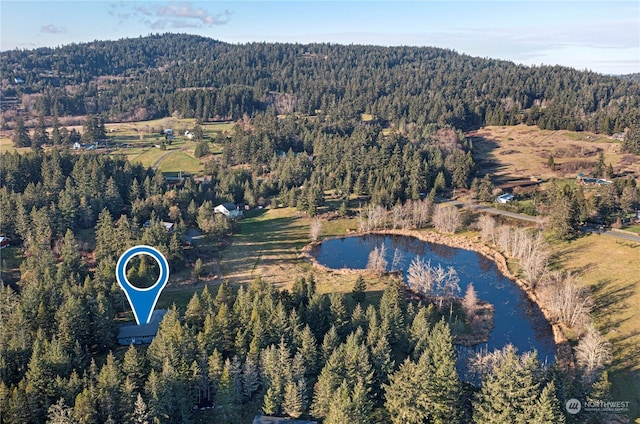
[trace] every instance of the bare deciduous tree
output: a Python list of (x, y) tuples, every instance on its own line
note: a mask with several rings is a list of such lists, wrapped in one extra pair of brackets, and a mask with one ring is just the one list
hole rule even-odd
[(433, 211), (433, 204), (430, 199), (427, 198), (422, 200), (413, 202), (413, 219), (415, 228), (422, 228), (426, 226), (431, 220)]
[(459, 282), (460, 280), (456, 271), (452, 266), (445, 269), (442, 265), (439, 264), (435, 267), (431, 267), (431, 272), (433, 276), (434, 287), (436, 295), (439, 300), (439, 308), (442, 309), (444, 299), (445, 300), (452, 300), (460, 291)]
[(378, 274), (382, 274), (386, 272), (388, 263), (386, 259), (387, 248), (383, 242), (379, 247), (377, 246), (370, 252), (367, 265), (367, 269), (372, 271)]
[(589, 383), (595, 381), (598, 371), (602, 369), (611, 359), (611, 344), (590, 324), (585, 334), (580, 340), (575, 350), (577, 364), (583, 369), (585, 381)]
[(403, 260), (403, 256), (401, 251), (399, 248), (395, 248), (391, 266), (391, 271), (396, 271), (400, 269), (400, 264), (401, 264)]
[(444, 268), (442, 265), (432, 266), (430, 261), (426, 261), (417, 255), (410, 264), (407, 273), (407, 284), (411, 289), (428, 297), (436, 297), (438, 300), (439, 308), (442, 308), (444, 300), (450, 300), (454, 298), (460, 290), (459, 283), (460, 280), (457, 273), (453, 267)]
[(510, 254), (511, 250), (511, 226), (499, 226), (497, 232), (497, 244), (505, 253)]
[(547, 272), (550, 256), (549, 248), (541, 232), (536, 232), (535, 235), (529, 234), (521, 238), (517, 256), (520, 261), (520, 265), (526, 278), (531, 286), (535, 288)]
[(456, 206), (449, 205), (437, 205), (432, 218), (435, 228), (440, 231), (450, 233), (455, 233), (459, 226), (460, 226), (461, 220), (460, 214)]
[(485, 214), (480, 216), (478, 220), (478, 225), (481, 232), (481, 236), (484, 241), (492, 244), (496, 244), (496, 223), (494, 218), (490, 216)]
[(431, 266), (429, 261), (423, 260), (420, 256), (416, 256), (411, 262), (407, 271), (407, 282), (409, 287), (417, 292), (429, 297), (433, 295), (433, 276), (431, 272)]
[(310, 227), (310, 237), (313, 242), (317, 241), (320, 235), (322, 228), (322, 222), (318, 219), (314, 219), (311, 224)]
[(393, 206), (390, 212), (392, 223), (392, 229), (396, 229), (403, 226), (403, 222), (405, 217), (404, 209), (402, 204), (398, 203)]
[(581, 286), (571, 273), (564, 275), (559, 272), (553, 272), (547, 277), (541, 290), (541, 294), (551, 311), (555, 314), (558, 319), (566, 324), (570, 327), (575, 327), (584, 323), (588, 318), (591, 301), (585, 288)]
[(472, 283), (468, 285), (463, 299), (461, 305), (464, 311), (468, 321), (470, 325), (473, 325), (476, 320), (478, 311), (480, 306), (476, 291)]
[(387, 210), (383, 206), (377, 205), (369, 205), (366, 212), (367, 218), (367, 231), (378, 229), (383, 227), (386, 219), (387, 214)]
[[(510, 256), (517, 258), (520, 262), (520, 266), (529, 284), (534, 288), (543, 278), (547, 272), (548, 265), (550, 258), (550, 254), (548, 245), (540, 231), (532, 231), (526, 228), (515, 228), (508, 226), (500, 226), (493, 230), (496, 242), (503, 251)], [(483, 219), (480, 224), (483, 232), (483, 238), (488, 237), (491, 232), (491, 221)]]

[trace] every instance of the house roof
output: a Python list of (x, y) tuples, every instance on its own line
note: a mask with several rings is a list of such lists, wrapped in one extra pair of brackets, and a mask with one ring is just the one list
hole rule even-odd
[(153, 312), (149, 323), (140, 325), (133, 324), (129, 325), (124, 325), (119, 328), (118, 339), (138, 337), (147, 337), (156, 335), (163, 317), (167, 313), (167, 309), (160, 309)]
[(232, 211), (237, 209), (237, 205), (233, 204), (235, 203), (228, 202), (218, 206), (222, 206), (229, 211)]

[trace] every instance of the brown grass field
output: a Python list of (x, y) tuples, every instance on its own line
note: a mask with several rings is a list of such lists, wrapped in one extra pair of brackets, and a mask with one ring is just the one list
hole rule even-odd
[[(587, 132), (581, 132), (541, 130), (535, 126), (518, 125), (516, 126), (488, 126), (467, 135), (472, 138), (474, 155), (479, 166), (494, 175), (498, 181), (517, 179), (528, 179), (532, 176), (537, 176), (545, 179), (572, 178), (581, 172), (588, 174), (597, 160), (600, 152), (604, 152), (605, 164), (611, 163), (616, 175), (640, 175), (640, 161), (637, 156), (621, 153), (621, 143), (610, 139), (605, 136)], [(557, 170), (553, 171), (547, 165), (548, 155), (553, 155)]]
[[(298, 277), (313, 274), (320, 292), (350, 292), (357, 278), (358, 274), (345, 274), (321, 272), (313, 268), (308, 261), (301, 257), (302, 249), (310, 242), (309, 233), (310, 219), (291, 207), (256, 211), (250, 211), (244, 219), (240, 221), (240, 232), (233, 236), (231, 245), (221, 252), (220, 266), (224, 278), (233, 283), (247, 283), (258, 277), (281, 288), (290, 288)], [(345, 235), (349, 225), (356, 225), (354, 220), (338, 219), (323, 223), (321, 238)], [(383, 290), (385, 278), (378, 278), (363, 272), (369, 290)]]

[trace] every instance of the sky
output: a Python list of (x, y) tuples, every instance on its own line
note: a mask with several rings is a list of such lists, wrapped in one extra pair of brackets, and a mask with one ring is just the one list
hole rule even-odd
[(450, 49), (473, 56), (503, 59), (527, 65), (560, 65), (607, 74), (622, 74), (640, 72), (640, 1), (491, 1), (310, 1), (89, 1), (14, 1), (0, 0), (0, 50), (52, 47), (96, 40), (113, 40), (169, 32), (196, 34), (231, 43), (242, 43), (255, 41), (308, 43), (321, 42), (356, 44), (432, 46)]

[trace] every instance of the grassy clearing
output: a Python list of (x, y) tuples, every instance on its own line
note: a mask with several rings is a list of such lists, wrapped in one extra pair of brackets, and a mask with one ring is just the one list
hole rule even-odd
[(12, 141), (9, 137), (0, 136), (0, 153), (8, 152), (12, 152), (16, 150)]
[(640, 260), (640, 244), (618, 240), (614, 238), (592, 234), (570, 242), (554, 246), (562, 268), (578, 273), (586, 286), (590, 287), (595, 303), (593, 316), (598, 327), (612, 344), (614, 359), (610, 367), (610, 379), (612, 383), (612, 399), (626, 401), (630, 401), (630, 417), (640, 417), (640, 356), (638, 352), (640, 344)]
[[(474, 134), (474, 157), (491, 173), (503, 179), (526, 178), (535, 175), (547, 179), (573, 177), (580, 172), (589, 172), (596, 161), (600, 150), (604, 154), (605, 162), (612, 164), (616, 173), (621, 174), (627, 172), (640, 176), (640, 163), (629, 159), (621, 151), (621, 144), (600, 135), (588, 132), (580, 132), (541, 130), (534, 126), (518, 125), (516, 126), (490, 126), (482, 128)], [(553, 155), (558, 171), (553, 171), (546, 165), (549, 155)], [(586, 168), (581, 171), (577, 162), (584, 164)]]
[(31, 148), (29, 147), (16, 148), (11, 138), (4, 135), (0, 135), (0, 154), (7, 152), (13, 152), (18, 151), (19, 153), (23, 153), (31, 150)]
[(194, 174), (199, 173), (203, 171), (203, 165), (194, 157), (182, 151), (171, 153), (162, 159), (158, 165), (158, 169), (163, 172), (179, 172), (177, 171), (188, 172)]
[[(110, 124), (106, 126), (109, 137), (118, 143), (128, 144), (133, 146), (147, 144), (159, 144), (165, 139), (158, 133), (162, 129), (171, 127), (174, 131), (175, 138), (165, 151), (154, 147), (134, 147), (118, 149), (113, 154), (124, 154), (131, 162), (138, 162), (147, 167), (157, 165), (162, 172), (176, 172), (180, 171), (198, 174), (204, 170), (201, 162), (193, 156), (196, 144), (184, 135), (185, 131), (193, 128), (196, 123), (195, 119), (184, 119), (164, 118), (159, 120), (116, 124)], [(233, 131), (234, 122), (217, 122), (215, 123), (206, 123), (202, 125), (204, 136), (213, 139), (219, 134)], [(222, 147), (214, 142), (211, 147), (212, 154), (222, 154)]]
[(361, 118), (363, 122), (368, 122), (373, 120), (374, 119), (373, 115), (367, 113), (363, 113), (362, 115), (361, 113)]
[[(313, 274), (318, 284), (318, 292), (350, 292), (357, 278), (357, 274), (345, 275), (321, 272), (314, 269), (309, 262), (300, 257), (301, 250), (309, 241), (309, 227), (311, 220), (292, 208), (281, 208), (250, 211), (244, 219), (240, 221), (240, 232), (233, 237), (232, 244), (221, 253), (221, 269), (225, 279), (237, 283), (248, 283), (258, 276), (280, 288), (290, 288), (297, 277)], [(355, 225), (354, 221), (345, 219), (323, 222), (322, 238), (344, 235), (349, 227)], [(376, 278), (366, 277), (372, 300), (384, 286), (384, 281)]]
[(214, 123), (206, 123), (202, 125), (203, 131), (206, 136), (211, 136), (215, 133), (219, 133), (232, 132), (235, 124), (234, 122), (216, 122)]
[(148, 148), (138, 155), (129, 159), (133, 162), (140, 162), (143, 166), (148, 167), (152, 166), (165, 155), (167, 155), (169, 151), (167, 150), (162, 150), (158, 148)]

